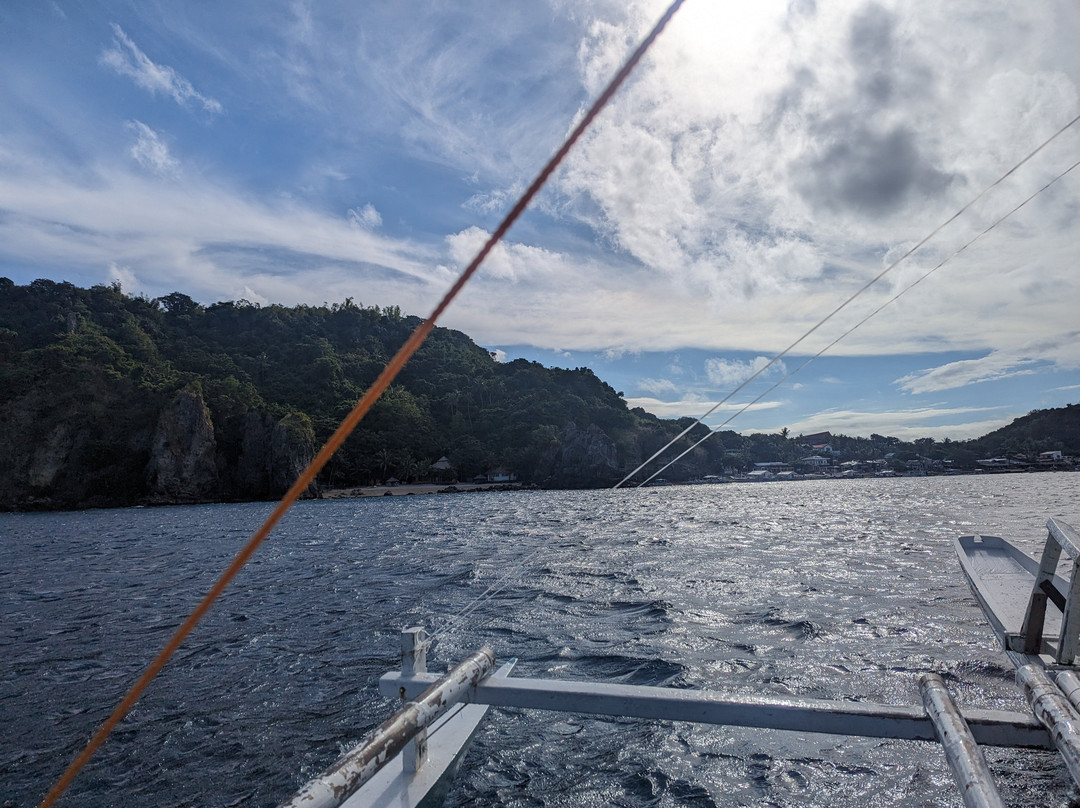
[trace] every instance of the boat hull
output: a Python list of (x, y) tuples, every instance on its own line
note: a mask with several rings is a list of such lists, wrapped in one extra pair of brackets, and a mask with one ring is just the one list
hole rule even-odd
[[(1002, 538), (994, 536), (970, 535), (954, 538), (954, 546), (964, 574), (987, 619), (1010, 659), (1018, 666), (1035, 663), (1053, 667), (1053, 658), (1047, 654), (1035, 655), (1020, 653), (1014, 649), (1014, 640), (1020, 636), (1031, 595), (1039, 568), (1039, 562)], [(1046, 614), (1043, 636), (1056, 637), (1061, 631), (1061, 614), (1051, 607)], [(1060, 591), (1068, 591), (1068, 583), (1058, 575), (1053, 581)]]

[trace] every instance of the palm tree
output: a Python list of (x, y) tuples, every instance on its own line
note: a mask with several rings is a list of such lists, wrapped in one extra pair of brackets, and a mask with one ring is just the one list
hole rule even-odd
[(375, 456), (376, 461), (381, 471), (381, 476), (384, 482), (388, 475), (388, 471), (393, 462), (393, 453), (387, 448), (383, 448), (378, 451)]

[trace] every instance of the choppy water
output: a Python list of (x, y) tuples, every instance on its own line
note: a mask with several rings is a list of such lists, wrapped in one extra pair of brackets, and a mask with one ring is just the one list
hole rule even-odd
[[(76, 782), (63, 805), (275, 805), (391, 712), (393, 705), (377, 696), (377, 676), (397, 665), (398, 630), (415, 623), (436, 631), (510, 570), (522, 576), (440, 640), (432, 655), (432, 670), (486, 643), (502, 658), (518, 656), (520, 674), (907, 704), (918, 703), (916, 676), (924, 670), (941, 673), (962, 705), (1025, 710), (1007, 665), (964, 583), (949, 542), (956, 534), (978, 532), (1007, 536), (1036, 553), (1050, 514), (1080, 525), (1080, 473), (704, 486), (608, 492), (527, 492), (304, 502), (295, 509)], [(0, 515), (0, 806), (24, 806), (37, 802), (269, 510), (265, 504)], [(459, 805), (667, 805), (960, 806), (940, 748), (922, 744), (493, 710), (449, 799)], [(1052, 753), (986, 750), (1007, 804), (1068, 806), (1080, 797)]]

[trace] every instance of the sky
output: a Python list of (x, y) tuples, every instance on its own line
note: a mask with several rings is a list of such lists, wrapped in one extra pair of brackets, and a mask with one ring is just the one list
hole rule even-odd
[[(1080, 114), (1080, 6), (1075, 0), (862, 2), (688, 0), (638, 69), (442, 320), (507, 360), (522, 357), (555, 367), (590, 367), (634, 405), (663, 417), (700, 416), (723, 400), (704, 423), (734, 430), (963, 439), (982, 435), (1032, 410), (1080, 402), (1080, 168), (1080, 123), (1008, 172)], [(243, 299), (263, 305), (353, 301), (426, 316), (665, 7), (652, 0), (309, 2), (13, 2), (0, 4), (0, 274), (22, 284), (42, 277), (83, 286), (119, 282), (126, 293), (157, 297), (178, 290), (203, 303)]]

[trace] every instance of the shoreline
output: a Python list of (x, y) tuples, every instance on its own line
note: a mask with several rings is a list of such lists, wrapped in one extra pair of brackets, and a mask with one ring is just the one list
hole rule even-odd
[(426, 495), (445, 493), (463, 493), (479, 491), (492, 491), (521, 490), (522, 486), (516, 483), (509, 484), (505, 483), (416, 483), (408, 484), (364, 486), (329, 489), (321, 492), (320, 499), (359, 498), (381, 496)]

